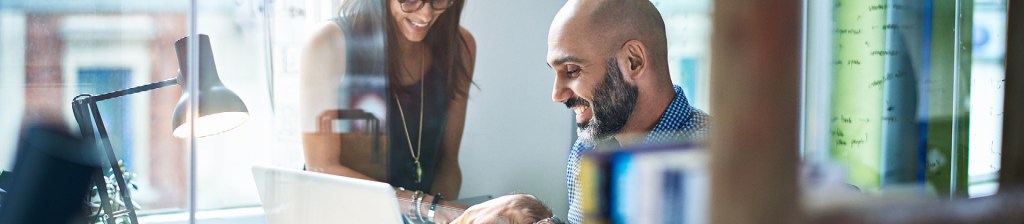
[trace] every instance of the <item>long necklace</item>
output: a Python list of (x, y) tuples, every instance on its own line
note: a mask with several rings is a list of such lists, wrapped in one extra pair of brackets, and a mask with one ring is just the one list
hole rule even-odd
[[(407, 138), (407, 142), (409, 146), (409, 150), (411, 155), (414, 160), (414, 164), (416, 167), (416, 173), (417, 177), (415, 183), (420, 183), (422, 180), (422, 170), (420, 161), (422, 137), (423, 119), (423, 112), (424, 114), (423, 105), (425, 104), (423, 99), (424, 95), (424, 87), (425, 79), (426, 75), (424, 74), (420, 79), (420, 88), (421, 92), (420, 97), (420, 108), (419, 125), (418, 138), (417, 145), (414, 153), (411, 138), (408, 129), (408, 124), (404, 115), (404, 110), (398, 97), (397, 94), (394, 94), (394, 98), (399, 108), (400, 115), (403, 123), (403, 127)], [(409, 72), (406, 67), (406, 72)]]

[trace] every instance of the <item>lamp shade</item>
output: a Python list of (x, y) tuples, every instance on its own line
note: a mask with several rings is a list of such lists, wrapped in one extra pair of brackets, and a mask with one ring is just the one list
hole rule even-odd
[[(188, 101), (189, 97), (200, 100), (195, 125), (195, 137), (203, 137), (221, 133), (239, 127), (249, 119), (249, 113), (243, 101), (232, 91), (225, 86), (219, 78), (211, 48), (209, 37), (204, 34), (200, 34), (198, 47), (199, 51), (198, 66), (198, 77), (188, 73), (188, 36), (175, 42), (175, 46), (179, 64), (179, 76), (177, 80), (183, 88), (183, 93), (174, 110), (172, 119), (173, 135), (180, 137), (189, 137), (191, 133), (191, 109)], [(191, 92), (189, 78), (199, 78), (197, 92)]]

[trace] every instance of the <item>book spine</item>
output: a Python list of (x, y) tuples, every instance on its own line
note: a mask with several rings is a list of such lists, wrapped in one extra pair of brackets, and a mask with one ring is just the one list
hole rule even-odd
[(584, 218), (584, 223), (588, 223), (603, 224), (608, 223), (607, 219), (608, 215), (606, 207), (607, 205), (605, 201), (606, 195), (605, 183), (606, 179), (604, 174), (608, 172), (603, 168), (608, 164), (603, 164), (599, 159), (592, 156), (585, 156), (581, 160), (579, 177), (581, 192), (581, 199)]

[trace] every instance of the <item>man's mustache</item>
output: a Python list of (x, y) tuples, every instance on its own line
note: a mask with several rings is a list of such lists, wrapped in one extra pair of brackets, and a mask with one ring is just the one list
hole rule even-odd
[(590, 106), (589, 102), (578, 96), (573, 96), (564, 102), (567, 108), (572, 108), (576, 106), (583, 106), (590, 107)]

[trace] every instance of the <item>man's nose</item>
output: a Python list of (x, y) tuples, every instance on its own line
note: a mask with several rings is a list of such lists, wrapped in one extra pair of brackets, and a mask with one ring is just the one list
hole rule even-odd
[(556, 79), (556, 80), (553, 87), (552, 94), (552, 100), (557, 103), (565, 102), (573, 95), (572, 90), (568, 88), (564, 85), (560, 79)]

